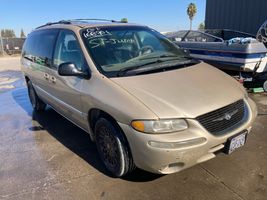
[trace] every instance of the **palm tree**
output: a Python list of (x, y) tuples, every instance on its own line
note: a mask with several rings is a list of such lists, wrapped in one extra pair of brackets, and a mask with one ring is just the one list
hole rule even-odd
[(188, 6), (187, 11), (187, 15), (189, 16), (190, 22), (190, 31), (192, 28), (192, 21), (197, 12), (197, 9), (195, 4), (194, 3), (190, 3)]

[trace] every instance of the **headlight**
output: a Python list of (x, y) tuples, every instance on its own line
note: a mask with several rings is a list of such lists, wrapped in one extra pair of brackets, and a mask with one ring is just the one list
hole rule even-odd
[(131, 125), (135, 130), (146, 133), (167, 133), (180, 131), (184, 130), (188, 128), (187, 122), (183, 119), (168, 119), (164, 120), (136, 120), (132, 121)]

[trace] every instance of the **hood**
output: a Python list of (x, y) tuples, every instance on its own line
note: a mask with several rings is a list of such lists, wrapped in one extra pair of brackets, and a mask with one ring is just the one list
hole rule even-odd
[(225, 106), (238, 100), (244, 98), (244, 91), (239, 83), (231, 77), (217, 69), (203, 62), (193, 66), (165, 72), (126, 77), (114, 78), (110, 79), (113, 81), (138, 99), (155, 113), (160, 118), (193, 118)]

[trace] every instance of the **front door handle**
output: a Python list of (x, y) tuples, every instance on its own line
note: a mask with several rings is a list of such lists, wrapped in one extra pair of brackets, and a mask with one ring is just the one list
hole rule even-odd
[(49, 80), (49, 74), (45, 73), (44, 74), (44, 78), (47, 80)]

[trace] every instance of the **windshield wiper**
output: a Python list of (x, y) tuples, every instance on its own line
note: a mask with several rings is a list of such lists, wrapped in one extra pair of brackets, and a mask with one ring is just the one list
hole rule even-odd
[(168, 58), (175, 58), (179, 59), (182, 57), (172, 54), (162, 54), (158, 56), (154, 56), (150, 57), (149, 56), (147, 57), (141, 58), (138, 60), (144, 60), (153, 59)]
[(132, 67), (122, 68), (124, 69), (119, 70), (119, 72), (117, 74), (118, 77), (125, 75), (127, 72), (131, 71), (136, 70), (144, 66), (146, 66), (152, 64), (164, 62), (165, 61), (163, 61), (159, 59), (154, 61), (149, 62), (139, 65)]
[[(190, 65), (198, 63), (197, 61), (191, 59), (189, 60), (180, 60), (174, 63), (173, 62), (168, 64), (164, 64), (162, 60), (158, 59), (158, 60), (151, 62), (146, 63), (142, 65), (140, 65), (133, 67), (125, 68), (119, 71), (117, 75), (118, 76), (123, 76), (128, 73), (131, 72), (131, 74), (135, 74), (133, 75), (139, 74), (150, 71), (154, 71), (162, 69), (173, 68), (182, 67), (186, 66), (190, 64)], [(163, 63), (156, 66), (151, 64), (155, 64), (156, 63)], [(151, 65), (151, 66), (147, 66), (147, 65)], [(143, 67), (146, 66), (148, 67)], [(169, 59), (168, 61), (170, 61)]]

